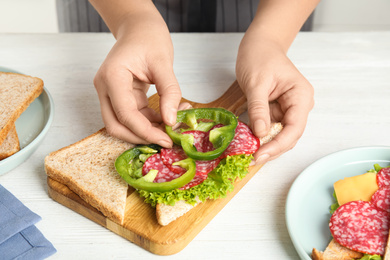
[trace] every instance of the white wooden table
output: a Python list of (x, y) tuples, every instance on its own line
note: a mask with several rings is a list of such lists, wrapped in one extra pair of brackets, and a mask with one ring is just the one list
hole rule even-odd
[[(342, 33), (312, 33), (299, 33), (288, 55), (315, 88), (316, 105), (311, 113), (305, 133), (294, 149), (275, 160), (266, 164), (259, 172), (184, 250), (168, 259), (263, 259), (299, 259), (288, 235), (285, 221), (285, 203), (288, 191), (295, 178), (309, 165), (319, 158), (336, 151), (359, 146), (390, 145), (390, 118), (389, 114), (390, 84), (390, 32)], [(0, 66), (7, 67), (42, 78), (55, 101), (55, 117), (50, 130), (43, 143), (27, 161), (12, 171), (0, 177), (0, 183), (44, 219), (36, 225), (54, 245), (58, 251), (51, 259), (159, 259), (162, 257), (154, 255), (52, 200), (48, 196), (43, 160), (48, 153), (75, 142), (103, 127), (98, 100), (92, 81), (95, 73), (115, 41), (110, 34), (0, 34)], [(185, 98), (206, 103), (216, 98), (235, 80), (234, 71), (236, 53), (242, 34), (172, 34), (175, 50), (175, 71)]]

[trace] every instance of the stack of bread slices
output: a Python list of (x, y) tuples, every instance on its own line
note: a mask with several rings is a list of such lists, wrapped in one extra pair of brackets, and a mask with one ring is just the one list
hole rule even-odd
[(15, 126), (15, 122), (26, 109), (43, 91), (43, 81), (38, 78), (15, 73), (5, 72), (0, 72), (0, 161), (14, 154), (20, 150), (20, 145)]

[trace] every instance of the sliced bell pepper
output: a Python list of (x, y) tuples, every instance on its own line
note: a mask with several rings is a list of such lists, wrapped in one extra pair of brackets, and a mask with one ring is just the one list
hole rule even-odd
[[(142, 147), (136, 147), (126, 151), (117, 158), (115, 162), (115, 167), (120, 176), (131, 186), (137, 189), (152, 192), (165, 192), (173, 190), (182, 187), (193, 179), (196, 173), (196, 165), (194, 160), (190, 158), (174, 163), (173, 165), (177, 165), (182, 167), (188, 170), (180, 177), (168, 182), (156, 183), (153, 182), (156, 177), (158, 173), (158, 170), (151, 170), (144, 176), (137, 178), (142, 170), (143, 163), (140, 163), (140, 158), (144, 155), (151, 155), (158, 151), (144, 146)], [(152, 152), (150, 153), (144, 153), (146, 152)]]
[(215, 148), (215, 150), (204, 152), (197, 151), (196, 147), (194, 145), (194, 137), (189, 134), (184, 134), (174, 131), (171, 126), (166, 126), (166, 131), (176, 145), (181, 145), (184, 151), (187, 155), (189, 157), (196, 160), (212, 160), (218, 158), (227, 148), (234, 137), (236, 128), (238, 123), (237, 118), (232, 112), (219, 108), (199, 108), (197, 109), (193, 109), (178, 111), (177, 116), (177, 122), (187, 124), (192, 129), (196, 130), (198, 126), (197, 120), (204, 119), (211, 120), (216, 124), (222, 124), (225, 126), (218, 128), (216, 128), (210, 131), (209, 139)]
[(160, 146), (154, 145), (149, 145), (137, 146), (124, 152), (117, 158), (115, 162), (115, 166), (118, 172), (124, 172), (131, 177), (136, 178), (142, 178), (142, 168), (145, 161), (152, 155), (160, 151)]

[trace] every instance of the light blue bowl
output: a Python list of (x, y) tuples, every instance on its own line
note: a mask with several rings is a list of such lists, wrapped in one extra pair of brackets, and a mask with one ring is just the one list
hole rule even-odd
[[(48, 90), (44, 87), (44, 89), (40, 96), (33, 101), (17, 120), (15, 124), (20, 144), (20, 151), (9, 157), (0, 161), (0, 175), (7, 173), (21, 164), (28, 159), (39, 146), (43, 140), (49, 129), (54, 117), (54, 102)], [(10, 69), (0, 67), (0, 71), (5, 72), (13, 72), (20, 73)]]
[(330, 217), (329, 209), (331, 204), (334, 203), (332, 195), (333, 193), (333, 184), (337, 181), (344, 178), (359, 175), (364, 173), (368, 170), (373, 169), (373, 165), (377, 163), (382, 166), (386, 166), (390, 165), (390, 147), (382, 146), (376, 146), (374, 147), (362, 147), (345, 150), (334, 153), (320, 159), (305, 169), (295, 180), (289, 191), (286, 203), (286, 222), (288, 231), (295, 248), (301, 259), (311, 259), (311, 252), (313, 248), (323, 251), (327, 246), (330, 241), (331, 237), (328, 224)]

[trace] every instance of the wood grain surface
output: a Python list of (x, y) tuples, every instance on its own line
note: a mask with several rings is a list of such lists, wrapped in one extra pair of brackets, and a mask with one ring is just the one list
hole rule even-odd
[[(255, 174), (262, 166), (252, 166), (245, 178), (241, 180), (236, 181), (234, 191), (228, 194), (226, 198), (215, 200), (208, 200), (198, 205), (181, 217), (166, 226), (159, 225), (157, 221), (155, 209), (148, 204), (143, 202), (143, 200), (134, 189), (130, 187), (128, 194), (126, 205), (125, 217), (123, 225), (114, 222), (107, 218), (101, 213), (83, 200), (65, 185), (50, 178), (47, 178), (48, 190), (50, 197), (60, 203), (123, 237), (149, 251), (155, 254), (162, 255), (169, 255), (174, 254), (182, 250), (200, 232)], [(246, 107), (246, 100), (236, 80), (221, 97), (209, 103), (205, 104), (194, 102), (183, 98), (181, 102), (189, 102), (194, 108), (209, 107), (221, 107), (229, 110), (238, 115), (245, 111)], [(149, 106), (158, 111), (159, 98), (157, 93), (149, 98)]]

